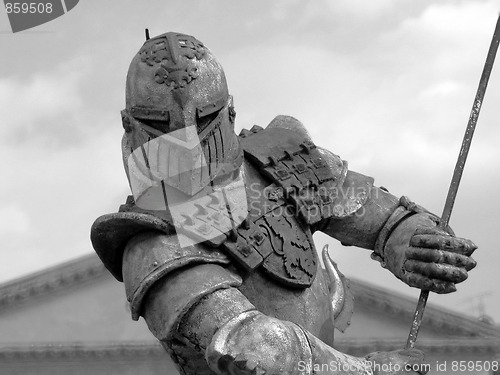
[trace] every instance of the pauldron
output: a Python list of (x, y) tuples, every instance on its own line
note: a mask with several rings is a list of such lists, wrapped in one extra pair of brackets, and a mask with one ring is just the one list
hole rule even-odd
[(281, 190), (280, 194), (295, 207), (297, 214), (305, 223), (312, 225), (333, 216), (340, 217), (345, 216), (345, 210), (336, 187), (341, 185), (347, 173), (347, 163), (337, 156), (334, 160), (328, 163), (312, 141), (290, 130), (279, 128), (264, 129), (254, 126), (251, 130), (242, 133), (241, 145), (244, 150), (245, 156), (266, 178), (274, 183)]

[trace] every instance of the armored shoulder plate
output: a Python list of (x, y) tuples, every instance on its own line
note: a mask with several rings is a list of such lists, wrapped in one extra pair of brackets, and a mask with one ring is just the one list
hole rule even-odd
[(248, 133), (242, 134), (243, 138), (241, 142), (246, 158), (268, 179), (280, 188), (286, 200), (292, 202), (298, 215), (305, 223), (312, 225), (330, 217), (339, 215), (341, 208), (338, 203), (338, 192), (336, 188), (343, 183), (347, 169), (347, 164), (338, 157), (328, 162), (311, 140), (305, 137), (300, 133), (279, 127), (261, 130), (255, 127)]
[(124, 249), (129, 240), (141, 232), (151, 230), (156, 230), (165, 233), (173, 233), (174, 228), (168, 221), (141, 210), (131, 210), (133, 198), (129, 197), (126, 204), (120, 207), (120, 212), (104, 215), (98, 218), (93, 224), (91, 230), (91, 242), (96, 252), (106, 267), (117, 280), (123, 281), (122, 270), (122, 261)]

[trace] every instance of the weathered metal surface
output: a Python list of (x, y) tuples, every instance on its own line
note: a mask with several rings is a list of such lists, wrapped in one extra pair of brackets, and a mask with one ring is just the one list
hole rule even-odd
[(374, 249), (375, 258), (404, 282), (412, 286), (432, 285), (437, 292), (452, 291), (455, 283), (463, 281), (476, 263), (469, 257), (476, 247), (470, 241), (455, 237), (437, 227), (435, 217), (400, 200), (386, 191), (373, 186), (373, 179), (348, 170), (347, 163), (329, 151), (316, 147), (302, 124), (291, 117), (279, 116), (265, 129), (255, 126), (237, 136), (234, 132), (235, 113), (222, 68), (208, 49), (195, 38), (180, 33), (167, 33), (147, 40), (131, 64), (127, 80), (126, 109), (121, 113), (125, 133), (122, 144), (123, 158), (133, 196), (119, 213), (98, 218), (92, 229), (93, 245), (106, 266), (118, 280), (124, 280), (134, 319), (144, 317), (151, 331), (161, 342), (183, 374), (330, 374), (322, 365), (333, 362), (348, 369), (337, 373), (356, 375), (373, 373), (367, 362), (401, 366), (422, 360), (421, 352), (415, 350), (374, 353), (364, 358), (348, 356), (332, 348), (334, 327), (342, 331), (349, 325), (353, 304), (347, 281), (324, 249), (323, 256), (326, 269), (320, 267), (312, 235), (318, 229), (346, 244)]
[(336, 264), (330, 256), (328, 252), (328, 245), (324, 245), (322, 252), (322, 256), (329, 282), (328, 290), (329, 288), (330, 312), (330, 318), (334, 327), (343, 333), (351, 323), (351, 318), (354, 308), (354, 298), (349, 289), (349, 282), (339, 270)]

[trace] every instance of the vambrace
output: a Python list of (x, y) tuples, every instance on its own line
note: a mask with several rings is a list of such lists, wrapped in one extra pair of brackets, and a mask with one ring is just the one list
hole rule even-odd
[(424, 210), (411, 201), (406, 196), (402, 196), (399, 200), (399, 204), (385, 223), (380, 231), (374, 246), (374, 252), (371, 257), (381, 263), (382, 267), (385, 267), (384, 254), (384, 248), (390, 236), (396, 227), (406, 219), (418, 212), (423, 212)]
[(336, 192), (339, 196), (356, 198), (359, 204), (351, 205), (353, 209), (349, 211), (349, 215), (342, 217), (333, 217), (321, 223), (316, 229), (338, 240), (345, 246), (355, 246), (368, 249), (374, 249), (375, 243), (380, 231), (387, 220), (398, 206), (398, 199), (384, 188), (380, 188), (373, 185), (373, 179), (358, 173), (349, 170), (343, 183)]
[[(145, 299), (143, 315), (150, 330), (159, 340), (164, 340), (169, 341), (177, 329), (182, 319), (192, 307), (198, 304), (204, 297), (212, 294), (218, 291), (241, 285), (241, 278), (233, 273), (229, 272), (221, 266), (213, 264), (203, 264), (176, 271), (166, 277), (162, 278), (151, 287)], [(254, 307), (248, 303), (246, 309)]]
[[(380, 231), (376, 240), (372, 255), (371, 254), (372, 259), (379, 261), (384, 268), (386, 267), (385, 248), (391, 236), (397, 227), (406, 220), (416, 214), (421, 213), (425, 213), (425, 216), (434, 221), (437, 225), (439, 221), (439, 218), (413, 202), (406, 196), (402, 196), (399, 200), (399, 204), (389, 217)], [(451, 234), (452, 232), (451, 228), (447, 229)]]
[(359, 358), (340, 353), (294, 323), (267, 316), (254, 310), (241, 313), (229, 321), (217, 331), (206, 351), (206, 357), (209, 367), (218, 374), (264, 374), (268, 375), (279, 374), (300, 375), (325, 374), (360, 375), (372, 374), (369, 364), (364, 358)]

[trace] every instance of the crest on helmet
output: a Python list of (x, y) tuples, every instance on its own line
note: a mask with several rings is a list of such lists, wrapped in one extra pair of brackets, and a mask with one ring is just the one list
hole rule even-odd
[(201, 60), (206, 53), (206, 50), (202, 43), (193, 37), (188, 35), (173, 33), (168, 33), (152, 39), (145, 43), (139, 52), (142, 61), (148, 65), (157, 68), (154, 74), (154, 81), (159, 84), (165, 84), (175, 89), (183, 87), (194, 79), (198, 77), (198, 70), (196, 66), (190, 64), (190, 60), (196, 59)]

